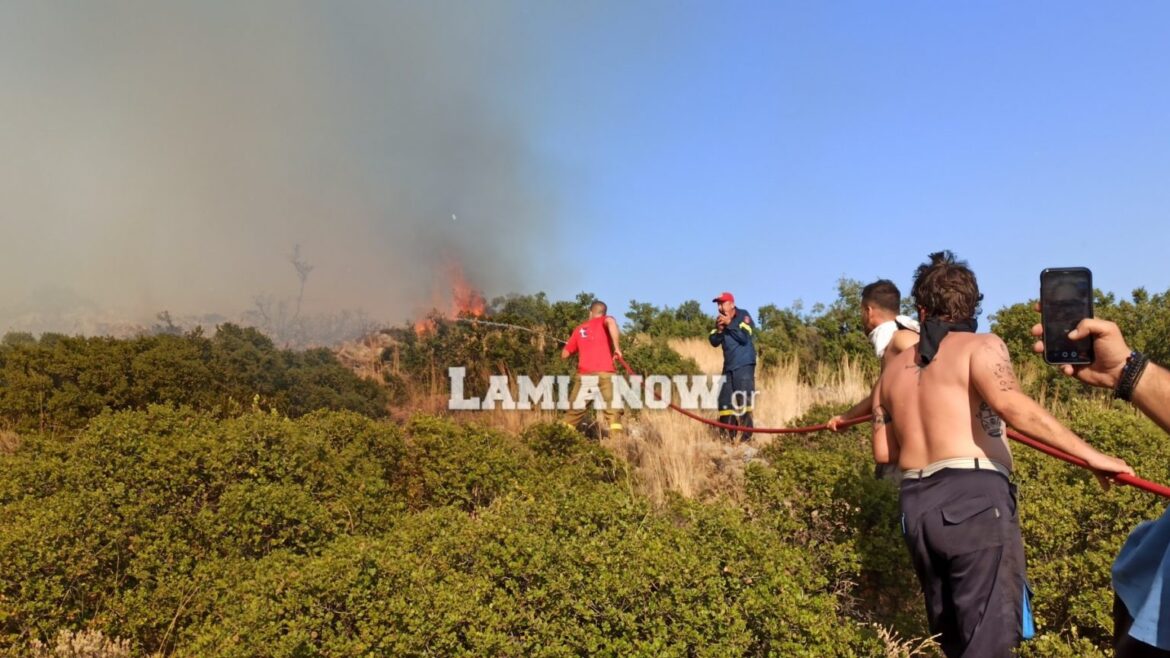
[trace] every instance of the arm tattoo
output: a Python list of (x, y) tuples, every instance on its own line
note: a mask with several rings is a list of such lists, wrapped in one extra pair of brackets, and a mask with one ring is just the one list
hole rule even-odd
[(874, 426), (881, 426), (891, 424), (893, 420), (892, 416), (880, 405), (875, 411), (873, 421)]
[(1020, 390), (1015, 377), (1009, 353), (1005, 344), (1000, 341), (997, 352), (993, 357), (991, 365), (993, 376), (995, 377), (998, 389), (1002, 392)]
[(1003, 422), (999, 415), (984, 401), (981, 401), (978, 413), (978, 418), (984, 431), (990, 436), (994, 438), (1002, 438), (1003, 434)]

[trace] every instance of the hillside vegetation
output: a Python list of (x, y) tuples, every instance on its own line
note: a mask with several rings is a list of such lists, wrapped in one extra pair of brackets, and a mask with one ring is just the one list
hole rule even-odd
[(156, 408), (100, 416), (73, 442), (29, 439), (3, 461), (0, 582), (4, 598), (0, 645), (13, 652), (33, 638), (49, 639), (59, 628), (93, 628), (130, 641), (136, 653), (201, 656), (380, 655), (880, 655), (880, 646), (821, 557), (788, 534), (797, 523), (766, 483), (778, 483), (777, 475), (760, 472), (759, 512), (676, 500), (659, 509), (632, 492), (624, 463), (560, 425), (537, 426), (518, 437), (423, 416), (402, 428), (349, 413), (321, 412), (293, 421), (260, 412), (222, 421), (196, 412)]
[[(734, 485), (684, 491), (664, 478), (654, 489), (630, 451), (677, 445), (688, 430), (643, 415), (630, 424), (641, 430), (624, 445), (595, 443), (556, 423), (528, 422), (518, 431), (492, 427), (493, 416), (448, 417), (410, 411), (427, 395), (441, 398), (445, 365), (475, 365), (479, 372), (556, 372), (556, 337), (579, 316), (580, 304), (517, 298), (494, 305), (494, 318), (535, 328), (546, 337), (465, 323), (439, 323), (431, 334), (400, 328), (382, 357), (383, 388), (357, 379), (326, 352), (284, 352), (250, 330), (228, 327), (215, 336), (156, 336), (127, 340), (8, 336), (0, 350), (0, 420), (8, 425), (0, 442), (0, 655), (73, 655), (53, 647), (83, 636), (99, 656), (930, 656), (920, 596), (898, 531), (896, 489), (872, 476), (867, 427), (758, 442), (755, 454), (722, 451), (706, 460), (706, 468), (736, 468)], [(1088, 473), (1016, 445), (1019, 502), (1040, 635), (1023, 649), (1024, 656), (1105, 656), (1111, 630), (1109, 564), (1132, 525), (1160, 514), (1167, 502), (1125, 486), (1103, 493)], [(1069, 426), (1103, 449), (1123, 456), (1146, 478), (1165, 481), (1170, 470), (1170, 441), (1130, 408), (1051, 379), (1022, 351), (1017, 364)], [(808, 397), (772, 422), (813, 425), (849, 405), (865, 373), (841, 374), (796, 350), (778, 350), (760, 380)], [(695, 343), (655, 332), (628, 336), (640, 370), (692, 372), (706, 364)], [(817, 330), (826, 313), (849, 313), (843, 298), (840, 309), (794, 317), (812, 352), (864, 359), (846, 335)], [(1139, 339), (1154, 344), (1165, 296), (1113, 305), (1144, 323)], [(1023, 306), (1001, 310), (995, 324), (1015, 350), (1034, 316)], [(554, 307), (564, 312), (561, 326), (539, 314)]]
[[(519, 436), (421, 415), (403, 427), (348, 412), (317, 412), (293, 421), (264, 411), (221, 420), (192, 410), (152, 409), (102, 414), (72, 441), (28, 436), (0, 464), (0, 651), (21, 656), (32, 640), (49, 641), (61, 630), (95, 629), (130, 643), (133, 655), (218, 656), (410, 655), (895, 656), (883, 635), (925, 636), (917, 591), (896, 526), (896, 491), (872, 477), (862, 430), (776, 442), (747, 467), (743, 500), (699, 502), (672, 496), (659, 505), (639, 494), (624, 461), (559, 425), (536, 425)], [(1164, 502), (1127, 487), (1102, 494), (1088, 474), (1033, 452), (1018, 449), (1023, 523), (1042, 637), (1029, 645), (1030, 655), (1097, 656), (1110, 634), (1108, 565), (1130, 526), (1158, 514)], [(1147, 422), (1129, 413), (1083, 404), (1074, 409), (1073, 426), (1128, 458), (1144, 473), (1167, 472), (1170, 450)], [(827, 408), (798, 422), (822, 420)]]
[(186, 405), (227, 417), (258, 405), (294, 417), (319, 409), (348, 409), (374, 417), (385, 416), (386, 391), (344, 369), (327, 349), (300, 351), (277, 349), (270, 339), (256, 330), (225, 324), (209, 339), (198, 330), (183, 335), (159, 334), (126, 339), (99, 337), (70, 337), (48, 333), (36, 338), (28, 334), (9, 333), (0, 342), (0, 419), (11, 429), (23, 431), (66, 432), (82, 428), (88, 420), (105, 410), (143, 409), (152, 404)]

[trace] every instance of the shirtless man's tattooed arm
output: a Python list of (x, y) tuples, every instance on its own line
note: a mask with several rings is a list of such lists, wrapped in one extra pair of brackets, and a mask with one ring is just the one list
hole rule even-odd
[(987, 334), (985, 343), (972, 352), (970, 367), (971, 379), (977, 394), (996, 413), (1014, 428), (1048, 445), (1085, 460), (1096, 470), (1105, 472), (1132, 471), (1124, 462), (1099, 452), (1061, 424), (1046, 410), (1020, 390), (1006, 346), (999, 337)]

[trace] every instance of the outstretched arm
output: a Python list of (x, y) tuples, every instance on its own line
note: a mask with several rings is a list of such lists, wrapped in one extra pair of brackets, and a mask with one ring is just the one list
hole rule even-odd
[(1133, 473), (1133, 469), (1120, 459), (1099, 452), (1055, 419), (1050, 413), (1021, 391), (1015, 376), (1007, 347), (998, 336), (990, 335), (984, 343), (973, 351), (970, 366), (971, 379), (979, 396), (1011, 426), (1049, 446), (1084, 460), (1095, 470), (1104, 473)]
[(832, 431), (837, 431), (840, 424), (844, 422), (860, 418), (872, 412), (872, 392), (871, 395), (864, 398), (851, 407), (851, 408), (842, 414), (834, 416), (827, 421), (826, 425)]

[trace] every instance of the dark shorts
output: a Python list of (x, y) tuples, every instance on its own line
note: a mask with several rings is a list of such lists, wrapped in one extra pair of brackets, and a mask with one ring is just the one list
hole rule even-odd
[(998, 471), (945, 469), (927, 478), (902, 480), (900, 498), (903, 533), (924, 594), (931, 634), (942, 634), (938, 640), (948, 658), (994, 658), (1011, 656), (1023, 637), (1024, 599), (1026, 587), (1024, 553), (1017, 515), (1015, 487)]

